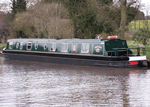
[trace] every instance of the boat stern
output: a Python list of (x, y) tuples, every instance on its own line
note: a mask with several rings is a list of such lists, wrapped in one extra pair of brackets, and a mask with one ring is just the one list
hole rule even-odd
[(129, 56), (129, 66), (147, 66), (147, 60), (146, 55), (141, 55), (143, 56)]

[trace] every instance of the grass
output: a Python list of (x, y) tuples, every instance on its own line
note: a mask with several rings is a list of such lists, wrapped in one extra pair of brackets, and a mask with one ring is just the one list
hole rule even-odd
[(150, 29), (150, 20), (137, 20), (135, 21), (131, 21), (127, 27), (128, 29), (133, 31), (136, 30), (140, 30), (138, 29), (143, 28), (147, 26), (147, 24)]
[(0, 49), (4, 49), (2, 48), (6, 47), (6, 44), (0, 44)]
[[(134, 44), (137, 44), (133, 41), (129, 40), (128, 42), (127, 40), (128, 47), (131, 48), (135, 48), (138, 47)], [(150, 46), (148, 45), (145, 46), (146, 52), (147, 59), (148, 58), (150, 58)], [(140, 46), (144, 46), (141, 44), (140, 44), (136, 43)], [(136, 53), (136, 51), (132, 52), (135, 53)], [(150, 44), (150, 43), (149, 42), (149, 44)]]

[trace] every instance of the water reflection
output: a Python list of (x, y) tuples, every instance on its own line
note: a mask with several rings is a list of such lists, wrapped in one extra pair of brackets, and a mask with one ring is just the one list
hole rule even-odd
[(134, 70), (136, 69), (105, 68), (107, 67), (94, 67), (82, 66), (64, 65), (54, 64), (33, 62), (13, 61), (4, 60), (2, 57), (0, 60), (0, 102), (0, 106), (17, 107), (23, 106), (28, 107), (33, 106), (31, 107), (60, 106), (81, 106), (79, 107), (86, 106), (113, 106), (117, 107), (128, 106), (149, 106), (150, 102), (148, 97), (150, 93), (149, 88), (150, 84), (149, 79), (150, 74), (150, 70), (142, 69)]
[(129, 84), (129, 88), (128, 92), (130, 97), (129, 96), (130, 101), (129, 101), (131, 106), (133, 106), (138, 107), (136, 106), (149, 107), (150, 105), (150, 98), (149, 100), (150, 92), (150, 70), (147, 70), (147, 72), (143, 73), (144, 71), (141, 73), (137, 72), (139, 71), (134, 71), (130, 73), (129, 77), (130, 77), (128, 81), (130, 82), (128, 82)]

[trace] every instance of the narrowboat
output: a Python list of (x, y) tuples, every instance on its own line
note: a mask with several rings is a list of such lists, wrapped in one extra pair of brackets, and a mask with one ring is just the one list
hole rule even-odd
[(132, 48), (128, 48), (126, 40), (120, 39), (116, 37), (108, 37), (108, 39), (39, 39), (25, 38), (11, 39), (7, 40), (7, 46), (3, 49), (2, 53), (5, 59), (17, 60), (32, 61), (36, 61), (64, 64), (68, 64), (85, 65), (89, 66), (90, 65), (94, 66), (98, 66), (125, 67), (138, 67), (146, 65), (147, 62), (145, 48), (143, 47)]

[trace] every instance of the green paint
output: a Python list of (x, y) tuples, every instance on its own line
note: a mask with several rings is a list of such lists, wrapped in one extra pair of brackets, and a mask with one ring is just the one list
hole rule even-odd
[[(132, 51), (129, 49), (128, 48), (126, 41), (127, 40), (115, 39), (101, 39), (103, 40), (97, 39), (63, 39), (59, 40), (51, 39), (11, 39), (13, 40), (8, 40), (7, 45), (7, 49), (9, 49), (9, 42), (13, 42), (13, 50), (20, 50), (20, 46), (21, 42), (23, 42), (23, 46), (22, 50), (27, 51), (31, 51), (48, 52), (53, 52), (55, 51), (51, 51), (51, 49), (52, 43), (56, 43), (56, 48), (55, 52), (57, 53), (62, 53), (61, 51), (62, 47), (62, 43), (68, 43), (68, 48), (67, 52), (62, 52), (64, 53), (81, 54), (89, 54), (105, 56), (111, 56), (113, 51), (113, 55), (120, 56), (120, 52), (124, 52), (123, 55), (125, 56), (129, 54), (132, 54)], [(83, 43), (88, 44), (89, 44), (89, 52), (87, 53), (81, 53), (81, 48)], [(27, 50), (27, 46), (28, 42), (32, 42), (31, 50)], [(36, 50), (35, 48), (35, 44), (38, 44), (38, 48)], [(73, 51), (73, 47), (75, 44), (75, 51)], [(47, 48), (45, 49), (44, 50), (45, 45), (45, 43)], [(16, 45), (18, 45), (18, 48), (16, 48)]]

